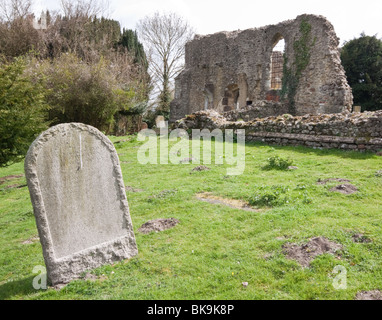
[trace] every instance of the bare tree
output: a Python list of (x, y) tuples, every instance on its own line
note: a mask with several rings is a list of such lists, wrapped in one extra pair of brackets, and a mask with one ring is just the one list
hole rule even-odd
[(79, 18), (82, 17), (93, 18), (97, 16), (101, 16), (106, 17), (109, 9), (109, 1), (99, 0), (60, 0), (62, 10), (65, 17), (69, 19)]
[(32, 4), (33, 6), (32, 0), (0, 0), (0, 17), (5, 21), (10, 22), (14, 20), (21, 19), (25, 19), (29, 15), (32, 13)]
[(171, 88), (174, 78), (181, 72), (184, 67), (185, 44), (192, 39), (194, 32), (193, 28), (181, 17), (174, 13), (169, 13), (161, 14), (157, 12), (152, 16), (147, 16), (138, 22), (137, 29), (140, 38), (143, 42), (148, 59), (149, 65), (149, 71), (153, 84), (153, 94), (157, 101), (158, 108), (164, 112), (164, 115), (169, 112), (169, 104), (171, 100)]
[(0, 0), (0, 54), (4, 55), (9, 58), (24, 54), (32, 49), (37, 49), (39, 45), (39, 34), (33, 27), (34, 16), (32, 10), (32, 0)]
[(48, 51), (48, 55), (53, 58), (58, 56), (63, 52), (74, 52), (83, 59), (89, 62), (98, 61), (101, 54), (108, 53), (110, 48), (116, 40), (116, 38), (120, 32), (120, 26), (116, 20), (114, 26), (115, 31), (113, 35), (103, 32), (105, 39), (102, 39), (102, 43), (95, 44), (96, 41), (100, 42), (98, 38), (95, 39), (99, 33), (102, 33), (101, 27), (99, 23), (100, 17), (105, 18), (105, 14), (108, 9), (108, 2), (104, 0), (60, 0), (61, 8), (55, 15), (51, 17), (50, 22), (46, 31), (43, 35)]

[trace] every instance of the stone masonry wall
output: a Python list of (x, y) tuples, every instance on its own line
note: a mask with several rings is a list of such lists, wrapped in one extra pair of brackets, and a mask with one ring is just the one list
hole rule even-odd
[(175, 98), (171, 104), (170, 121), (172, 122), (194, 112), (202, 110), (215, 110), (221, 113), (236, 109), (244, 109), (249, 102), (255, 104), (261, 101), (268, 100), (272, 97), (271, 78), (271, 58), (273, 48), (281, 38), (285, 40), (285, 65), (292, 71), (296, 69), (296, 42), (301, 41), (302, 35), (301, 27), (303, 23), (310, 25), (309, 37), (306, 44), (309, 48), (310, 57), (307, 65), (301, 74), (295, 96), (294, 114), (298, 115), (326, 113), (339, 113), (351, 109), (353, 97), (342, 66), (338, 49), (339, 41), (331, 23), (321, 16), (309, 15), (302, 15), (293, 20), (285, 21), (275, 25), (241, 31), (223, 32), (205, 36), (197, 36), (186, 45), (185, 69), (177, 78), (175, 84)]
[(267, 101), (261, 101), (254, 105), (250, 105), (238, 110), (233, 110), (222, 113), (223, 116), (229, 121), (238, 121), (242, 120), (247, 122), (253, 120), (257, 118), (263, 118), (273, 116), (277, 116), (285, 114), (289, 111), (286, 105), (279, 102)]
[(175, 122), (173, 127), (187, 130), (192, 129), (220, 129), (224, 131), (226, 129), (244, 129), (246, 133), (246, 141), (260, 141), (270, 144), (297, 146), (299, 145), (316, 148), (332, 148), (348, 150), (364, 151), (368, 150), (373, 151), (378, 151), (382, 150), (382, 110), (374, 112), (354, 113), (294, 116), (286, 114), (276, 117), (269, 117), (246, 122), (242, 121), (236, 122), (228, 121), (225, 117), (214, 111), (199, 111)]

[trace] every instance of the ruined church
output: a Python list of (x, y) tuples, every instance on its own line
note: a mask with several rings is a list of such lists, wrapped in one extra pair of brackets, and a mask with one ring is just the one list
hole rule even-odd
[(170, 121), (173, 122), (195, 112), (202, 110), (214, 110), (222, 114), (239, 110), (255, 109), (255, 117), (277, 116), (288, 113), (294, 115), (339, 113), (352, 110), (353, 96), (340, 60), (339, 40), (331, 23), (325, 17), (307, 14), (298, 16), (295, 20), (290, 20), (274, 25), (240, 31), (224, 32), (203, 36), (198, 35), (186, 45), (185, 68), (175, 81), (175, 97), (171, 104)]

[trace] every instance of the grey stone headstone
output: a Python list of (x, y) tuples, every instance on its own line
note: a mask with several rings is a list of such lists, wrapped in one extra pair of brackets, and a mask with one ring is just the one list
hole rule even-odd
[(155, 122), (156, 120), (156, 127), (159, 128), (166, 128), (167, 125), (166, 124), (164, 116), (157, 116)]
[(361, 111), (361, 106), (353, 106), (353, 112), (356, 113), (360, 113)]
[(132, 225), (121, 171), (118, 156), (114, 147), (110, 140), (96, 128), (78, 123), (70, 123), (55, 126), (42, 133), (31, 145), (27, 154), (25, 162), (25, 171), (48, 275), (53, 285), (68, 282), (80, 276), (84, 271), (135, 256), (138, 252)]

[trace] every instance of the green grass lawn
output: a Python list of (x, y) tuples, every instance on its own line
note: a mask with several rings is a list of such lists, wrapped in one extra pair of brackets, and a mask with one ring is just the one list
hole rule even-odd
[[(141, 191), (127, 193), (139, 254), (132, 259), (92, 270), (95, 280), (76, 280), (59, 290), (49, 287), (45, 290), (33, 289), (34, 267), (44, 263), (31, 203), (24, 176), (4, 181), (0, 186), (0, 299), (222, 299), (353, 299), (358, 291), (382, 289), (382, 177), (375, 172), (382, 169), (382, 157), (367, 153), (344, 152), (336, 150), (316, 150), (299, 147), (273, 147), (260, 144), (246, 144), (245, 172), (238, 176), (226, 176), (227, 165), (206, 164), (211, 170), (191, 173), (196, 164), (138, 164), (137, 151), (142, 142), (138, 142), (135, 136), (123, 137), (111, 137), (119, 154), (125, 184)], [(303, 268), (296, 261), (285, 258), (282, 246), (286, 243), (306, 243), (310, 238), (321, 236), (343, 245), (340, 256), (325, 254), (316, 257), (308, 268)], [(277, 201), (266, 204), (255, 211), (248, 211), (219, 204), (213, 204), (196, 199), (196, 193), (208, 192), (226, 199), (237, 199), (256, 204), (272, 195)], [(176, 218), (181, 222), (176, 227), (159, 233), (141, 234), (138, 230), (143, 223), (157, 218)], [(330, 178), (347, 178), (358, 188), (359, 192), (348, 195), (330, 191), (338, 182), (318, 186), (317, 181)], [(298, 170), (278, 170), (264, 168), (272, 156), (291, 159)], [(347, 289), (337, 290), (333, 287), (334, 269), (338, 264), (346, 268)], [(0, 177), (24, 174), (22, 162), (0, 170)], [(354, 242), (352, 236), (360, 232), (371, 241), (363, 243)]]

